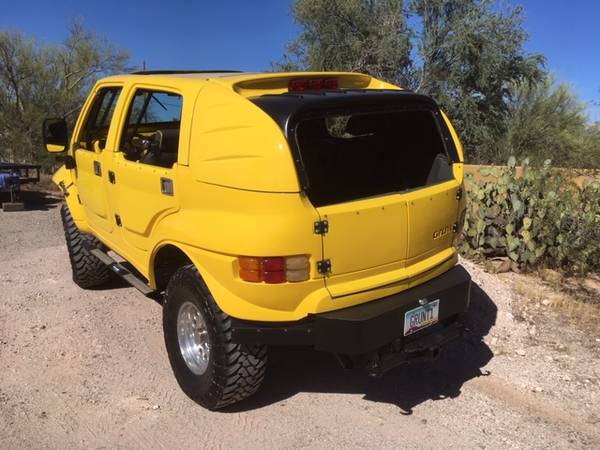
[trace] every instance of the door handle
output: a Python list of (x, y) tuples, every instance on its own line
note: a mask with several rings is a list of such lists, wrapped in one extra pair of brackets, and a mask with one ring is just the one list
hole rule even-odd
[(102, 176), (101, 165), (99, 161), (93, 161), (94, 174), (97, 176)]
[(173, 185), (173, 181), (170, 179), (165, 177), (161, 177), (160, 181), (161, 189), (161, 193), (164, 195), (173, 196), (174, 194)]

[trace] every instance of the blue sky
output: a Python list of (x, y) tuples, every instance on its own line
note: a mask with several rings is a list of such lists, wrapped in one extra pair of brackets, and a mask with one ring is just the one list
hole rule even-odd
[[(298, 31), (289, 12), (289, 0), (196, 0), (152, 0), (90, 1), (84, 0), (20, 1), (1, 0), (0, 29), (13, 28), (47, 42), (58, 42), (65, 38), (67, 23), (74, 16), (82, 16), (87, 27), (100, 34), (104, 34), (114, 43), (130, 50), (133, 64), (141, 65), (144, 60), (149, 68), (187, 68), (236, 69), (254, 71), (269, 69), (271, 61), (277, 60), (283, 53), (285, 43), (294, 38)], [(525, 48), (531, 52), (542, 52), (548, 59), (548, 67), (558, 81), (568, 82), (584, 101), (600, 103), (600, 35), (597, 31), (600, 14), (600, 0), (521, 0), (512, 3), (524, 5), (526, 18), (525, 27), (531, 37)], [(600, 122), (600, 106), (590, 106), (590, 119)]]

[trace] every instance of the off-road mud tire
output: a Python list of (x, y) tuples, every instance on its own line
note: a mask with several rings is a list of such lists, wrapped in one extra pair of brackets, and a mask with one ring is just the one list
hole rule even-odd
[[(264, 378), (267, 360), (266, 346), (260, 345), (244, 345), (231, 342), (231, 321), (228, 315), (219, 308), (196, 268), (191, 264), (177, 270), (171, 278), (166, 289), (163, 308), (163, 326), (165, 343), (172, 369), (180, 387), (191, 399), (209, 410), (216, 410), (238, 402), (251, 396), (258, 390)], [(208, 365), (204, 373), (197, 375), (190, 370), (184, 360), (179, 345), (177, 327), (177, 320), (180, 308), (185, 302), (191, 302), (198, 308), (207, 328), (210, 346)]]
[(107, 265), (102, 262), (87, 249), (90, 248), (96, 248), (105, 249), (103, 245), (99, 240), (92, 236), (81, 232), (76, 225), (67, 206), (63, 205), (61, 209), (61, 215), (67, 247), (71, 264), (73, 281), (79, 286), (86, 289), (96, 287), (107, 283), (111, 278), (111, 272)]

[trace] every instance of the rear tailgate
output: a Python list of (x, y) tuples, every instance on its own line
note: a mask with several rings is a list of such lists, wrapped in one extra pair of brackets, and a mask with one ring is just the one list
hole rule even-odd
[[(391, 263), (399, 263), (402, 267), (407, 256), (408, 240), (409, 235), (408, 208), (405, 196), (401, 195), (393, 195), (376, 198), (320, 207), (316, 209), (322, 218), (328, 222), (328, 232), (323, 235), (324, 258), (331, 262), (330, 275), (336, 275), (358, 271)], [(326, 282), (332, 282), (332, 278), (328, 278)]]
[(456, 194), (460, 185), (458, 181), (452, 180), (447, 182), (412, 192), (316, 208), (322, 218), (328, 221), (328, 232), (323, 235), (323, 247), (324, 259), (329, 261), (331, 271), (324, 280), (332, 296), (339, 297), (370, 289), (374, 289), (419, 275), (451, 258), (454, 254), (451, 243), (454, 237), (453, 226), (457, 219), (457, 205)]

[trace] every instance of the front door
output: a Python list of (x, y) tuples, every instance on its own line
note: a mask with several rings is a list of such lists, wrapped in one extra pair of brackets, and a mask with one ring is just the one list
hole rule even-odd
[(111, 120), (121, 91), (121, 87), (101, 87), (94, 96), (83, 125), (74, 142), (74, 153), (76, 164), (78, 193), (88, 222), (91, 228), (101, 235), (112, 231), (114, 221), (110, 217), (106, 191), (106, 160), (110, 157), (109, 152), (105, 152)]
[(111, 169), (111, 179), (109, 189), (109, 201), (118, 220), (117, 224), (120, 228), (123, 248), (126, 254), (138, 256), (150, 250), (153, 240), (150, 235), (162, 218), (178, 209), (178, 190), (175, 181), (176, 177), (178, 153), (180, 141), (179, 136), (183, 102), (182, 96), (176, 93), (156, 90), (139, 88), (134, 90), (128, 102), (127, 114)]

